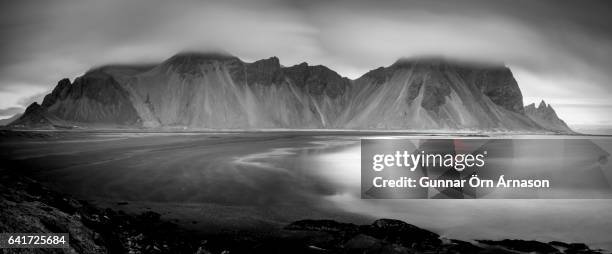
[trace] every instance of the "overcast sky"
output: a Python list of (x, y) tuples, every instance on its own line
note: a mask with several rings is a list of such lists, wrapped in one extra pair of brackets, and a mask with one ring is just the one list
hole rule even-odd
[(467, 60), (505, 62), (513, 71), (522, 90), (526, 104), (544, 99), (555, 107), (560, 116), (571, 124), (612, 124), (612, 1), (494, 1), (490, 0), (468, 1), (345, 1), (315, 0), (293, 1), (233, 1), (83, 0), (2, 0), (0, 6), (0, 119), (10, 116), (51, 90), (61, 78), (67, 77), (72, 80), (94, 66), (111, 63), (158, 62), (180, 51), (221, 49), (249, 61), (278, 55), (283, 65), (293, 65), (305, 61), (311, 64), (323, 64), (350, 78), (356, 78), (371, 69), (392, 64), (397, 58), (424, 55), (439, 55)]

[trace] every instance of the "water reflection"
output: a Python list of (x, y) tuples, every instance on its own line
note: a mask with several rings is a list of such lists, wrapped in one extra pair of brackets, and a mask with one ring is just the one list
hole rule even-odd
[[(372, 216), (401, 219), (422, 227), (435, 229), (449, 237), (462, 239), (499, 238), (535, 239), (545, 241), (560, 240), (591, 243), (595, 246), (610, 249), (612, 245), (608, 237), (612, 231), (612, 214), (608, 212), (612, 207), (612, 200), (607, 199), (585, 200), (568, 199), (508, 200), (369, 200), (360, 198), (360, 149), (359, 142), (338, 144), (336, 140), (329, 138), (327, 148), (302, 153), (299, 155), (302, 166), (325, 179), (336, 188), (334, 193), (323, 197), (348, 212)], [(512, 147), (514, 158), (500, 158), (500, 160), (513, 160), (513, 168), (528, 170), (533, 168), (544, 171), (561, 169), (571, 177), (586, 177), (582, 175), (571, 175), (575, 172), (586, 173), (579, 170), (572, 171), (569, 169), (589, 168), (594, 161), (606, 165), (604, 178), (610, 179), (610, 164), (606, 161), (597, 161), (602, 158), (591, 158), (599, 155), (591, 150), (591, 144), (570, 143), (590, 149), (583, 150), (567, 146), (555, 146), (544, 151), (536, 142), (521, 142), (526, 146)], [(608, 149), (612, 148), (612, 139), (594, 141), (601, 147)], [(551, 158), (550, 154), (565, 155), (558, 158)], [(586, 179), (593, 180), (592, 176)]]

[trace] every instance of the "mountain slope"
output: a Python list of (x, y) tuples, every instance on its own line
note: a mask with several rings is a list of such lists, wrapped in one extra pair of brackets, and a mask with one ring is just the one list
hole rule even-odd
[(523, 114), (521, 93), (509, 69), (505, 67), (488, 67), (465, 65), (437, 59), (419, 59), (415, 60), (401, 60), (389, 67), (376, 69), (367, 73), (355, 81), (354, 92), (354, 99), (343, 117), (350, 129), (362, 126), (380, 129), (435, 129), (526, 130), (537, 130), (541, 128)]
[(572, 131), (565, 122), (558, 117), (554, 109), (548, 104), (547, 104), (542, 100), (537, 108), (534, 103), (530, 104), (525, 107), (525, 112), (528, 117), (540, 125), (549, 130), (565, 133)]
[(55, 116), (47, 112), (46, 109), (39, 105), (39, 104), (35, 102), (26, 108), (25, 112), (16, 120), (10, 123), (9, 126), (19, 127), (38, 128), (53, 128), (53, 126), (59, 123), (62, 123), (63, 121)]
[(503, 66), (487, 66), (455, 62), (437, 58), (403, 59), (390, 66), (372, 70), (356, 80), (350, 80), (324, 66), (311, 66), (305, 63), (289, 67), (282, 66), (276, 57), (246, 63), (231, 55), (215, 53), (180, 53), (157, 65), (137, 66), (107, 66), (91, 70), (71, 83), (68, 79), (61, 80), (51, 94), (46, 96), (37, 115), (26, 114), (12, 124), (33, 127), (31, 119), (40, 116), (55, 125), (59, 122), (66, 124), (95, 127), (100, 125), (121, 126), (134, 128), (243, 129), (292, 128), (378, 129), (399, 130), (476, 130), (557, 131), (539, 123), (525, 114), (521, 92), (509, 69)]

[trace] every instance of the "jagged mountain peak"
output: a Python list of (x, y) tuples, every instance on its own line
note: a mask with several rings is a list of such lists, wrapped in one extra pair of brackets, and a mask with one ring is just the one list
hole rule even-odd
[(38, 104), (38, 102), (33, 102), (28, 106), (24, 112), (26, 114), (31, 114), (37, 112), (38, 112), (42, 109), (41, 105)]
[(63, 91), (65, 91), (67, 87), (71, 85), (71, 83), (69, 79), (68, 78), (64, 78), (59, 81), (57, 85), (50, 94), (47, 94), (44, 98), (42, 102), (42, 106), (44, 107), (48, 107), (52, 105), (61, 97), (65, 97), (63, 93)]
[(306, 62), (302, 62), (302, 63), (288, 67), (284, 69), (290, 72), (295, 71), (304, 72), (304, 73), (317, 75), (319, 74), (332, 76), (340, 78), (345, 78), (335, 71), (323, 65), (310, 65)]
[(11, 126), (27, 127), (36, 128), (52, 128), (55, 123), (61, 122), (61, 120), (47, 112), (44, 107), (35, 102), (28, 106), (23, 114), (17, 119), (9, 124)]
[(343, 94), (352, 81), (323, 65), (319, 65), (311, 66), (304, 62), (300, 64), (289, 67), (283, 69), (284, 74), (298, 87), (303, 88), (311, 94), (319, 96), (325, 94), (333, 98)]
[(557, 117), (556, 112), (551, 105), (545, 102), (545, 100), (541, 100), (536, 107), (536, 103), (532, 103), (526, 106), (525, 105), (525, 110), (530, 112), (532, 113), (536, 112), (539, 114), (552, 116)]
[(280, 64), (280, 60), (277, 56), (273, 56), (265, 59), (258, 60), (252, 63), (253, 64), (261, 64), (266, 65), (281, 66)]
[(543, 127), (552, 130), (560, 132), (572, 132), (565, 122), (559, 118), (556, 112), (550, 104), (548, 104), (542, 99), (536, 108), (535, 103), (532, 103), (526, 106), (525, 107), (525, 114), (531, 119)]

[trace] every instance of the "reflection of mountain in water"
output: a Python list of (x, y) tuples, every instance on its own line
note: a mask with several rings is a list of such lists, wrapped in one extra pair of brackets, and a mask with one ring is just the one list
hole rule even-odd
[(216, 128), (227, 129), (298, 128), (452, 130), (466, 129), (485, 130), (554, 131), (568, 132), (569, 128), (555, 116), (547, 118), (534, 118), (524, 109), (521, 92), (510, 70), (502, 65), (490, 66), (462, 63), (433, 58), (399, 60), (391, 66), (375, 69), (355, 80), (344, 78), (325, 66), (311, 66), (305, 63), (289, 67), (282, 66), (275, 57), (247, 64), (236, 57), (222, 54), (181, 53), (159, 64), (146, 66), (107, 66), (91, 70), (71, 83), (68, 79), (61, 80), (51, 94), (47, 95), (41, 105), (33, 104), (21, 118), (14, 122), (13, 126), (36, 127), (69, 126), (122, 126), (156, 128)]

